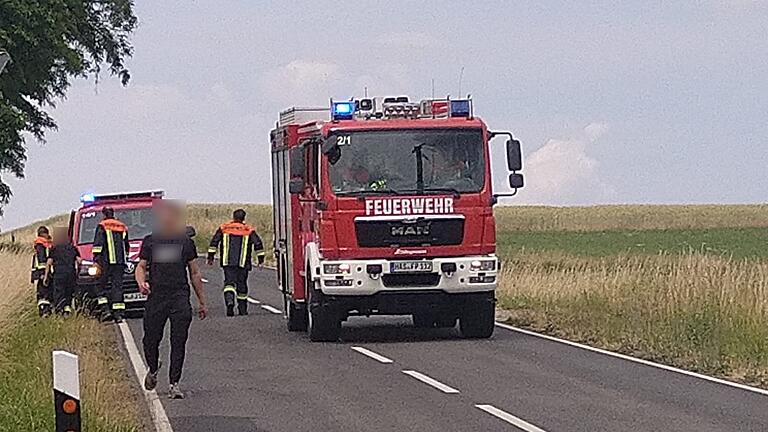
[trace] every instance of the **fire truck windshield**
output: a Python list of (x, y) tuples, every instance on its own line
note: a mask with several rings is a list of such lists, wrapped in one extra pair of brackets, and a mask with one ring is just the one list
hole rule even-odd
[(403, 129), (398, 130), (364, 131), (340, 131), (330, 136), (325, 148), (329, 148), (330, 176), (332, 188), (336, 195), (360, 195), (364, 194), (423, 193), (437, 192), (472, 193), (479, 192), (484, 186), (485, 163), (482, 132), (478, 129)]
[[(128, 229), (129, 240), (140, 240), (152, 232), (153, 222), (152, 208), (146, 207), (145, 208), (125, 209), (115, 209), (115, 217), (126, 225)], [(101, 211), (87, 211), (81, 213), (79, 222), (78, 239), (78, 244), (88, 244), (93, 242), (97, 225), (102, 219)]]

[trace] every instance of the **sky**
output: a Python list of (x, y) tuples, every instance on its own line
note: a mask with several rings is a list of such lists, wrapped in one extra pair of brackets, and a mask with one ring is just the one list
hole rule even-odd
[[(193, 202), (270, 202), (269, 132), (282, 109), (292, 106), (327, 106), (330, 97), (341, 99), (362, 95), (366, 86), (370, 95), (409, 95), (415, 99), (430, 96), (434, 79), (436, 95), (472, 94), (476, 113), (494, 130), (511, 130), (524, 146), (526, 187), (504, 204), (584, 205), (618, 203), (759, 203), (768, 201), (768, 36), (768, 0), (732, 0), (600, 2), (594, 1), (337, 1), (135, 0), (140, 25), (133, 38), (136, 53), (128, 63), (133, 78), (127, 88), (104, 75), (99, 83), (79, 79), (53, 111), (60, 130), (48, 134), (44, 145), (29, 139), (26, 178), (20, 181), (0, 172), (15, 194), (0, 221), (2, 230), (73, 209), (82, 193), (164, 189), (170, 196)], [(504, 188), (503, 138), (491, 142), (497, 191)]]

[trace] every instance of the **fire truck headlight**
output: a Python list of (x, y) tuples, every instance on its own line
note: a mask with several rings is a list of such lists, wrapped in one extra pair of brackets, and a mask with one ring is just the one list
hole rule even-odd
[(98, 266), (94, 263), (90, 261), (84, 260), (80, 267), (80, 275), (83, 276), (96, 277), (100, 274), (100, 270)]
[(346, 274), (350, 273), (350, 264), (341, 264), (337, 263), (335, 264), (323, 264), (323, 274)]
[(492, 271), (496, 269), (496, 260), (475, 260), (471, 262), (470, 267), (472, 271)]

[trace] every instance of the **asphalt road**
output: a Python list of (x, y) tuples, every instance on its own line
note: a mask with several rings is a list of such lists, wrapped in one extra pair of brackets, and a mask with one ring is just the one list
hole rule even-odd
[[(167, 400), (167, 368), (163, 368), (158, 392), (175, 432), (232, 431), (244, 432), (361, 431), (526, 431), (530, 432), (579, 431), (589, 432), (644, 431), (728, 432), (768, 431), (768, 397), (763, 395), (623, 360), (500, 328), (490, 340), (461, 340), (456, 330), (419, 330), (412, 328), (409, 319), (392, 317), (354, 319), (344, 324), (341, 343), (310, 343), (305, 333), (288, 333), (281, 314), (282, 304), (272, 270), (254, 271), (250, 278), (251, 296), (262, 304), (252, 304), (249, 317), (224, 317), (221, 269), (212, 267), (204, 269), (210, 308), (209, 320), (193, 322), (182, 384), (187, 396), (186, 400)], [(132, 320), (129, 325), (138, 345), (142, 338), (141, 320)], [(163, 355), (167, 365), (167, 338)]]

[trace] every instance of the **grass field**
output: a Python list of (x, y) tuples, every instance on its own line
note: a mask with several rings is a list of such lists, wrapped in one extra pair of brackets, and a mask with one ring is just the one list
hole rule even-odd
[(502, 314), (512, 324), (600, 347), (713, 375), (768, 388), (768, 205), (747, 206), (613, 206), (586, 208), (550, 208), (528, 207), (503, 208), (498, 210), (498, 252), (506, 264), (497, 295)]
[(83, 317), (38, 319), (36, 312), (33, 289), (29, 282), (30, 255), (0, 251), (0, 346), (0, 431), (34, 432), (54, 430), (51, 354), (54, 349), (63, 349), (79, 355), (81, 372), (81, 394), (83, 413), (83, 430), (103, 432), (128, 432), (139, 431), (138, 411), (133, 388), (128, 385), (125, 364), (118, 351), (113, 328)]

